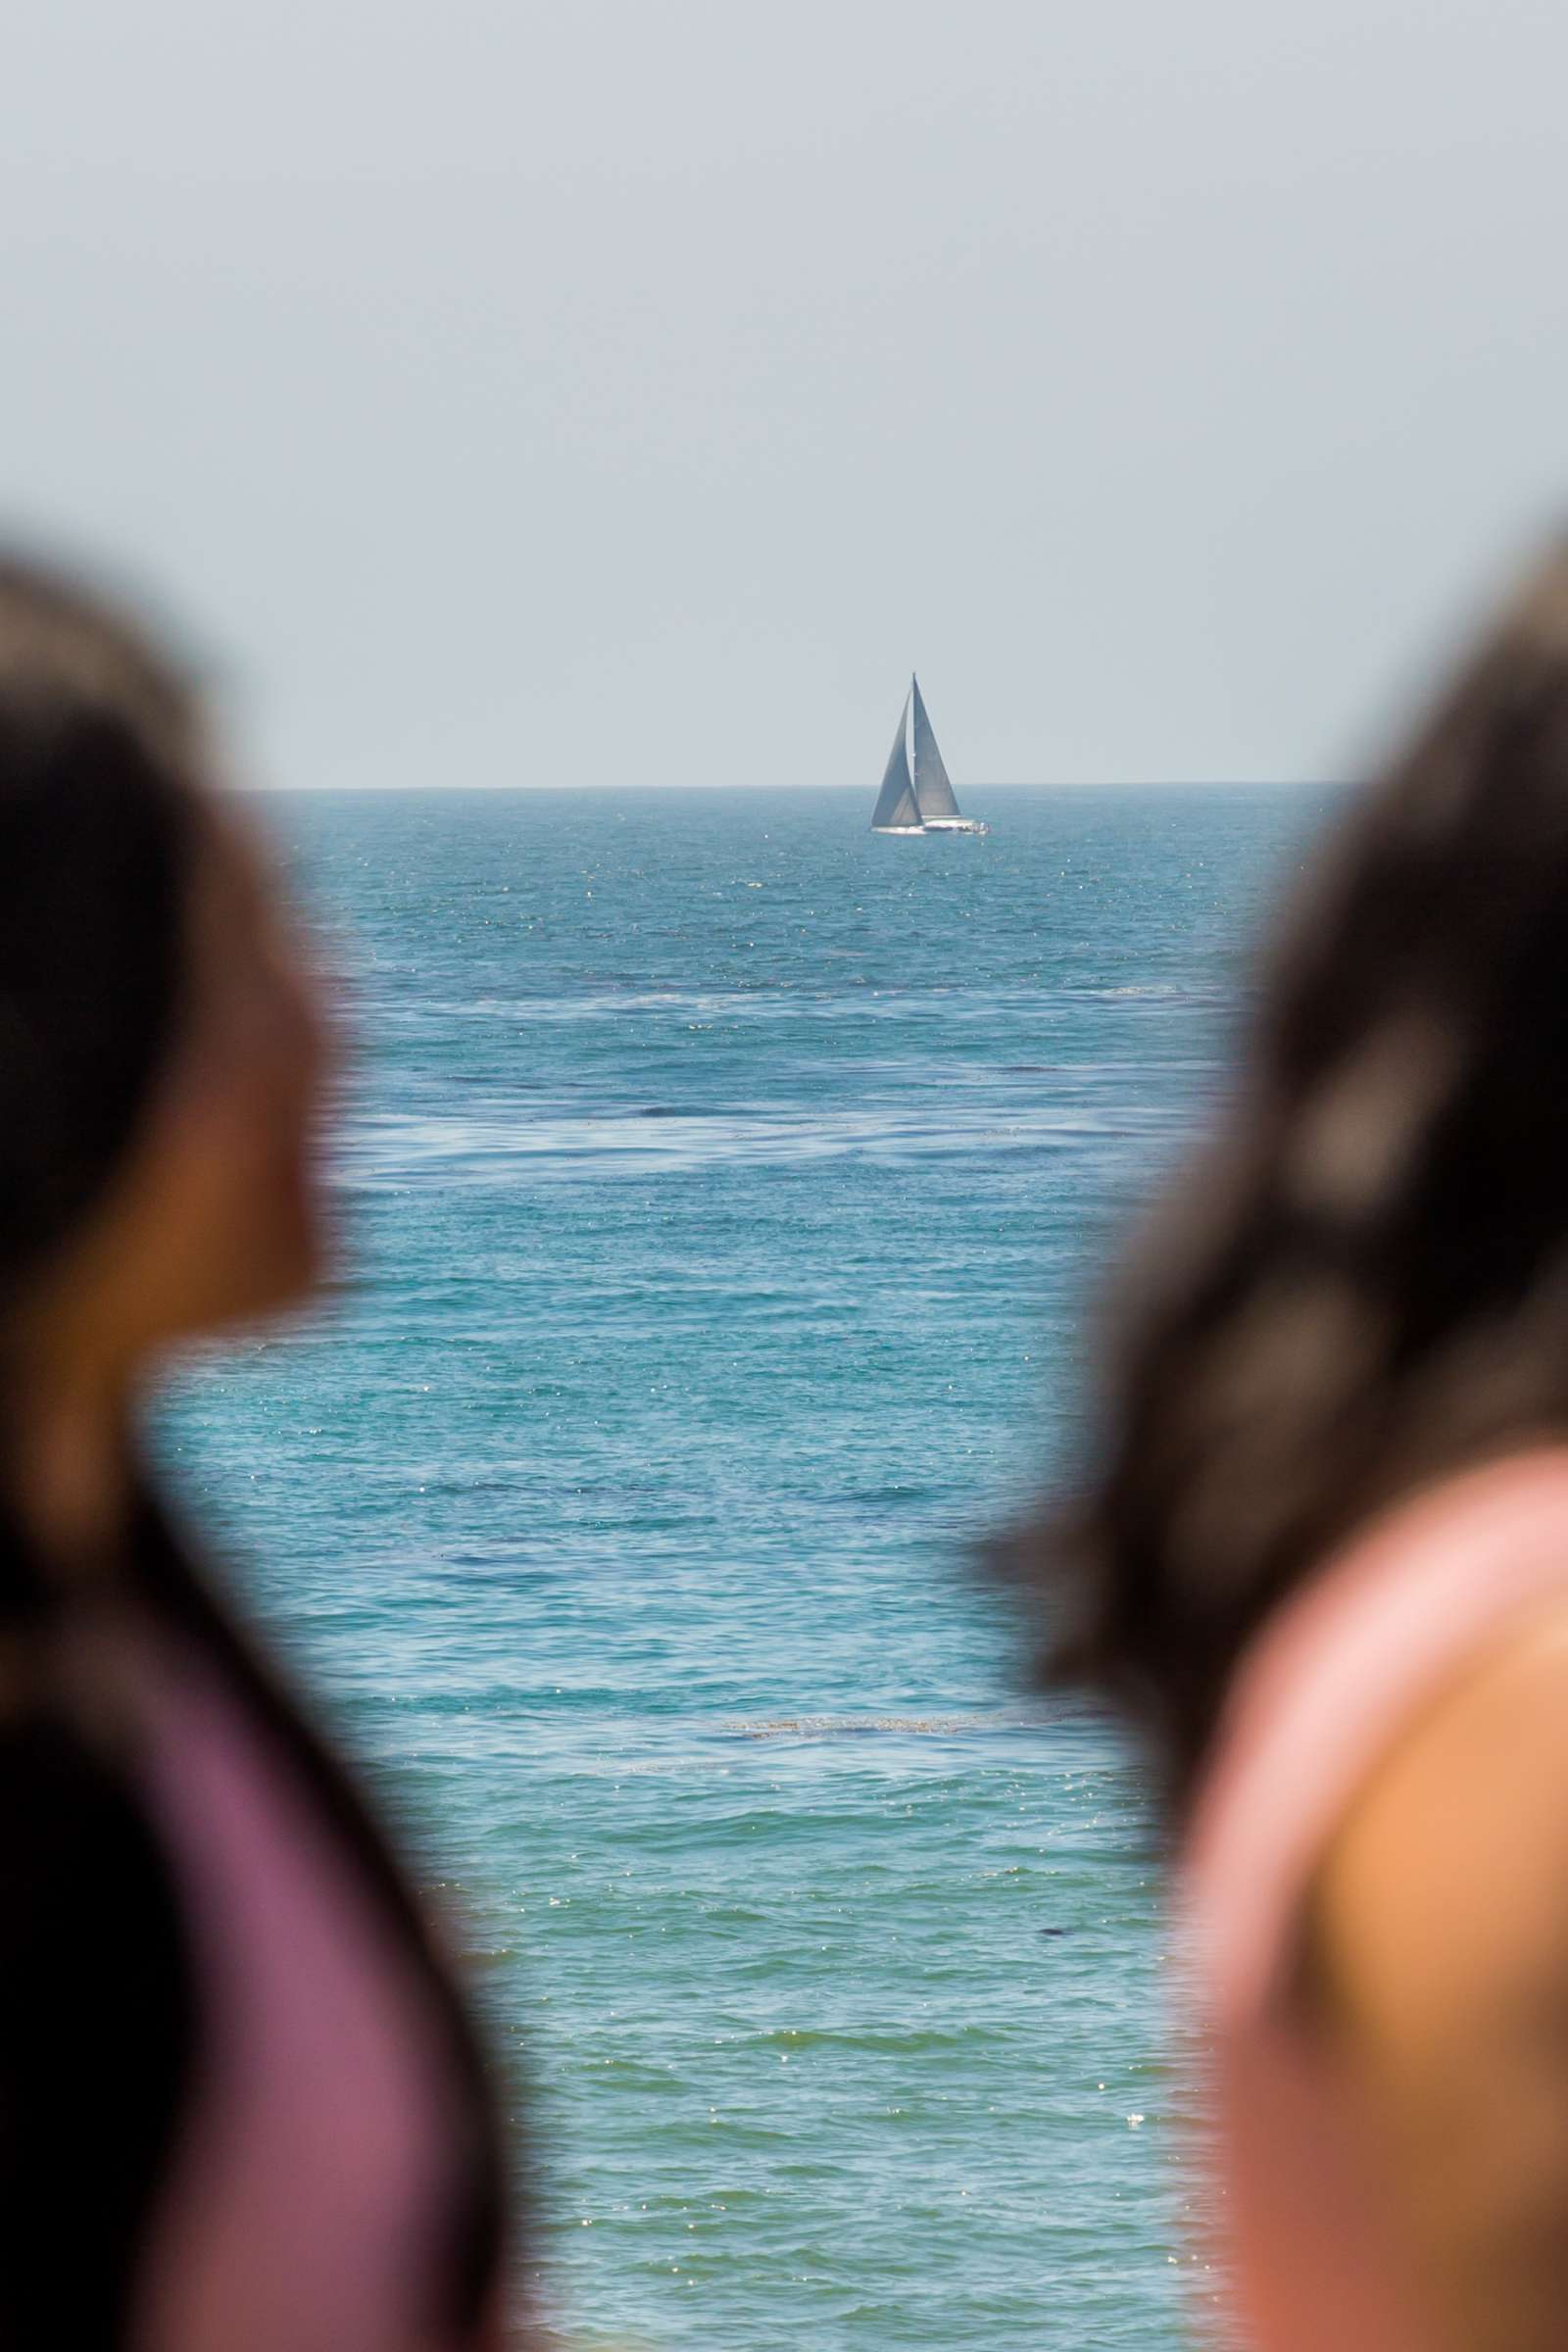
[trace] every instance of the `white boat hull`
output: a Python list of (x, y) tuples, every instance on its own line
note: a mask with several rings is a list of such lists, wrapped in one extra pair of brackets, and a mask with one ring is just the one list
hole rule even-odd
[(928, 829), (924, 824), (919, 825), (895, 825), (873, 826), (872, 830), (877, 834), (889, 837), (913, 837), (923, 835)]
[(930, 832), (949, 832), (981, 835), (988, 833), (990, 827), (981, 820), (962, 817), (933, 817), (924, 820), (921, 829)]

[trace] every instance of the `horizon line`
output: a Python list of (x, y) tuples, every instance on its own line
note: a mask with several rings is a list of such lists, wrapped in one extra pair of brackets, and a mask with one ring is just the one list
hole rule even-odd
[[(243, 795), (261, 798), (290, 795), (337, 794), (346, 797), (467, 794), (623, 794), (629, 797), (673, 792), (725, 794), (735, 797), (828, 794), (866, 797), (860, 783), (751, 785), (699, 782), (631, 785), (607, 782), (562, 784), (510, 782), (445, 784), (381, 780), (371, 784), (241, 781), (235, 788)], [(1194, 775), (1182, 777), (1134, 776), (1111, 779), (1053, 778), (987, 781), (961, 780), (963, 792), (1181, 790), (1349, 790), (1355, 785), (1355, 778)]]

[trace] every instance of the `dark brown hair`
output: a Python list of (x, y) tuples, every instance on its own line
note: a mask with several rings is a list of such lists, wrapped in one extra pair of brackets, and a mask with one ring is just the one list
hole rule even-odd
[(1318, 858), (1267, 961), (1229, 1102), (1135, 1250), (1102, 1333), (1103, 1387), (1081, 1478), (1029, 1545), (1031, 1570), (1052, 1596), (1051, 1677), (1087, 1684), (1130, 1716), (1152, 1740), (1173, 1818), (1179, 1817), (1213, 1734), (1239, 1655), (1267, 1614), (1367, 1514), (1422, 1483), (1518, 1444), (1568, 1429), (1568, 550), (1543, 564), (1383, 779), (1358, 798)]
[(184, 675), (125, 617), (50, 571), (0, 555), (0, 1313), (34, 1265), (74, 1229), (113, 1179), (172, 1041), (183, 977), (184, 908), (198, 827), (199, 704)]

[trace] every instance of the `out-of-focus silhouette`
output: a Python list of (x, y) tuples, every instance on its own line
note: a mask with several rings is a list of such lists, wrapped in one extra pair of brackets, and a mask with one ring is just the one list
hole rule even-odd
[(1103, 1384), (1080, 1479), (1031, 1550), (1053, 1630), (1048, 1671), (1100, 1690), (1144, 1733), (1165, 1798), (1214, 2066), (1218, 2154), (1212, 2223), (1245, 2339), (1264, 2352), (1541, 2352), (1563, 2341), (1568, 2299), (1568, 552), (1538, 569), (1388, 774), (1354, 804), (1312, 869), (1272, 955), (1226, 1106), (1134, 1254), (1103, 1336)]
[(149, 2345), (166, 2352), (421, 2352), (498, 2342), (503, 2193), (497, 2132), (474, 2034), (418, 1906), (344, 1772), (226, 1608), (154, 1490), (138, 1423), (164, 1354), (186, 1340), (288, 1306), (313, 1287), (323, 1251), (316, 1143), (327, 1041), (317, 993), (271, 873), (236, 811), (215, 793), (199, 697), (138, 624), (76, 586), (19, 561), (0, 562), (0, 2340), (9, 2345)]

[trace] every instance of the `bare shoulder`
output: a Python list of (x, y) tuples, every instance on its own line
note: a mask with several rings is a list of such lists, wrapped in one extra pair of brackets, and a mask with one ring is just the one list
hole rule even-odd
[(1542, 1971), (1568, 1970), (1568, 1592), (1533, 1610), (1477, 1650), (1424, 1706), (1369, 1776), (1327, 1846), (1313, 1900), (1318, 1946), (1340, 1990), (1375, 1996), (1384, 1980), (1400, 1980), (1400, 2011), (1412, 2033), (1449, 2001), (1484, 1997)]
[(1507, 1626), (1435, 1694), (1369, 1776), (1327, 1846), (1311, 1894), (1309, 1926), (1323, 2022), (1359, 2081), (1389, 2164), (1394, 2208), (1408, 2231), (1414, 2268), (1427, 2278), (1443, 2343), (1522, 2352), (1558, 2341), (1568, 2288), (1568, 1595)]

